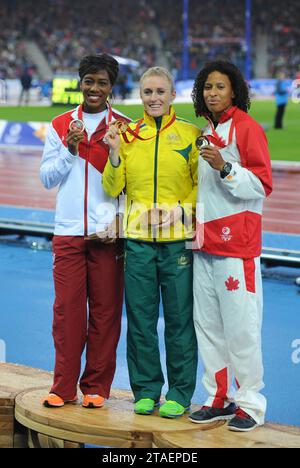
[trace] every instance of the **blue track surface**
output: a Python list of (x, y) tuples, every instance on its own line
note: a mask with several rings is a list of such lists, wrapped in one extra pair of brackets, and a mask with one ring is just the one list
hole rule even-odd
[[(0, 274), (1, 296), (0, 333), (0, 360), (4, 342), (6, 349), (6, 361), (52, 370), (54, 361), (54, 352), (51, 333), (52, 321), (52, 305), (54, 296), (52, 280), (52, 256), (49, 250), (35, 250), (19, 243), (14, 245), (0, 242)], [(281, 279), (264, 279), (264, 303), (263, 346), (266, 386), (264, 393), (268, 400), (267, 420), (278, 423), (300, 425), (300, 404), (299, 399), (300, 373), (300, 289), (291, 281), (296, 271), (290, 271), (291, 278)], [(129, 388), (126, 363), (125, 335), (126, 331), (126, 317), (124, 312), (123, 317), (123, 329), (118, 351), (118, 363), (114, 386), (121, 388)], [(286, 236), (280, 240), (277, 236), (267, 234), (269, 242), (285, 242), (287, 247), (300, 249), (300, 238), (296, 236)], [(198, 383), (193, 401), (201, 404), (206, 397), (201, 384), (202, 366), (200, 362), (198, 374)], [(163, 319), (159, 320), (159, 329), (162, 363), (166, 359), (163, 347)], [(35, 221), (49, 222), (49, 218), (35, 219)], [(4, 217), (3, 210), (0, 216)], [(51, 212), (45, 212), (49, 216)]]

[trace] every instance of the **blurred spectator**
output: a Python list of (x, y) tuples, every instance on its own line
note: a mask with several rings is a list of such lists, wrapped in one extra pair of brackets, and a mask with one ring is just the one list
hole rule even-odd
[(32, 83), (32, 70), (27, 67), (24, 67), (23, 72), (20, 77), (21, 86), (21, 90), (19, 98), (19, 105), (21, 105), (24, 99), (25, 106), (26, 105), (28, 105), (30, 96), (30, 91)]
[(8, 96), (7, 85), (7, 80), (6, 82), (7, 74), (5, 68), (1, 67), (0, 68), (0, 103), (6, 103), (7, 101)]
[(278, 78), (276, 82), (275, 95), (277, 109), (276, 111), (274, 127), (276, 129), (283, 129), (283, 118), (286, 106), (288, 102), (289, 94), (289, 89), (287, 81), (285, 79), (285, 73), (286, 72), (282, 71), (278, 73)]
[(117, 92), (119, 96), (122, 100), (124, 100), (130, 97), (133, 87), (133, 79), (132, 72), (130, 68), (126, 69), (122, 69), (124, 70), (119, 74), (119, 77), (117, 83)]

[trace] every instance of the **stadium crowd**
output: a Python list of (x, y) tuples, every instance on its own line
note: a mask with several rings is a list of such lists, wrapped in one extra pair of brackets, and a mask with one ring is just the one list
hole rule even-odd
[[(98, 2), (91, 0), (45, 0), (41, 3), (34, 0), (1, 0), (0, 5), (0, 76), (11, 78), (19, 76), (26, 60), (24, 50), (24, 39), (35, 41), (43, 52), (53, 72), (75, 72), (80, 58), (86, 53), (106, 52), (140, 61), (139, 74), (156, 63), (163, 56), (170, 69), (177, 71), (181, 69), (182, 51), (182, 0), (156, 0), (120, 1), (102, 0)], [(198, 69), (207, 61), (221, 58), (232, 61), (242, 69), (245, 55), (244, 33), (245, 25), (245, 2), (228, 0), (211, 0), (209, 4), (195, 0), (189, 0), (189, 26), (190, 78), (194, 77)], [(298, 46), (300, 37), (300, 4), (291, 0), (286, 0), (283, 9), (280, 0), (252, 0), (252, 34), (253, 38), (259, 29), (268, 35), (269, 76), (274, 76), (279, 68), (284, 68), (291, 78), (300, 68), (300, 54)], [(253, 41), (252, 53), (255, 60), (255, 41)], [(153, 30), (157, 32), (160, 42), (153, 34)]]
[[(190, 64), (189, 77), (194, 78), (198, 71), (207, 61), (221, 59), (231, 60), (242, 68), (245, 55), (244, 38), (244, 6), (243, 2), (232, 2), (232, 0), (211, 0), (208, 7), (206, 3), (195, 0), (189, 0), (189, 44)], [(173, 69), (180, 70), (182, 57), (182, 40), (178, 28), (178, 24), (181, 24), (182, 10), (182, 1), (174, 2), (171, 0), (165, 0), (164, 4), (168, 12), (168, 15), (157, 15), (159, 18), (159, 27), (163, 42), (167, 45), (167, 52), (169, 61), (172, 65)], [(152, 0), (158, 10), (160, 4), (160, 0)], [(222, 21), (215, 21), (219, 17)]]
[(275, 76), (280, 69), (285, 71), (289, 77), (294, 78), (300, 70), (300, 3), (292, 0), (287, 0), (283, 3), (276, 0), (255, 0), (256, 9), (260, 12), (257, 16), (256, 25), (267, 34), (268, 42), (268, 55), (269, 61), (268, 65), (270, 76)]

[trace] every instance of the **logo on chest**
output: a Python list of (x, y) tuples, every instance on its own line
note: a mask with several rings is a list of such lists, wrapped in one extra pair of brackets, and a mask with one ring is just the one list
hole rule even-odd
[(168, 143), (178, 143), (182, 141), (180, 136), (178, 134), (174, 133), (171, 133), (167, 135), (166, 139)]

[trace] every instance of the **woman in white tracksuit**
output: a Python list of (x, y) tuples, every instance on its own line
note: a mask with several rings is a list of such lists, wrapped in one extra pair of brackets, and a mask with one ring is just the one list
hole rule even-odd
[[(206, 137), (205, 144), (200, 147), (197, 210), (197, 228), (194, 249), (194, 319), (199, 349), (205, 367), (203, 383), (209, 395), (203, 407), (189, 417), (194, 423), (205, 423), (229, 418), (228, 429), (238, 431), (248, 431), (264, 423), (266, 401), (260, 391), (264, 386), (261, 344), (262, 304), (262, 285), (260, 268), (262, 207), (264, 198), (272, 192), (272, 181), (270, 159), (266, 138), (262, 127), (247, 114), (250, 104), (248, 86), (238, 69), (230, 62), (210, 62), (198, 75), (194, 84), (193, 97), (196, 114), (206, 116), (208, 123), (203, 132)], [(232, 382), (234, 376), (237, 390), (233, 394)]]

